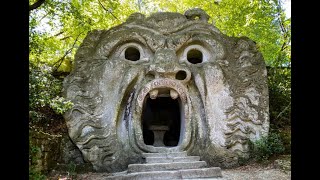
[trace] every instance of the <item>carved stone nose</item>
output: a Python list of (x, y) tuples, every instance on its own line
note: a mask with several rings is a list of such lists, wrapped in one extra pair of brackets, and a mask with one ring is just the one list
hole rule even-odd
[(189, 70), (185, 70), (181, 69), (182, 70), (177, 71), (175, 75), (175, 79), (183, 81), (189, 81), (191, 76), (191, 74)]
[(177, 61), (177, 57), (175, 51), (172, 49), (159, 49), (155, 52), (155, 56), (154, 59), (155, 63), (164, 63), (168, 62)]
[(191, 77), (191, 73), (188, 69), (180, 68), (176, 68), (173, 70), (157, 71), (158, 70), (159, 70), (158, 67), (156, 71), (154, 71), (155, 78), (168, 78), (181, 81), (183, 82), (187, 82), (189, 81)]
[(182, 65), (178, 63), (178, 60), (175, 51), (171, 49), (161, 49), (156, 51), (155, 55), (154, 62), (150, 67), (148, 71), (149, 74), (153, 74), (156, 78), (168, 78), (181, 81), (182, 82), (188, 82), (191, 78), (191, 73), (189, 69), (185, 66)]

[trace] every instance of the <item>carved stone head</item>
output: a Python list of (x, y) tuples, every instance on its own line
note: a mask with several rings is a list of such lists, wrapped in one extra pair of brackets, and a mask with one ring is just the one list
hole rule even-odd
[(264, 60), (260, 52), (256, 48), (254, 42), (247, 38), (239, 38), (229, 37), (223, 34), (211, 24), (207, 23), (209, 16), (200, 9), (192, 9), (183, 14), (166, 12), (156, 13), (148, 17), (138, 13), (132, 14), (125, 23), (108, 30), (96, 30), (89, 33), (76, 53), (74, 69), (64, 82), (64, 96), (75, 104), (65, 115), (70, 137), (80, 150), (85, 160), (91, 163), (97, 171), (118, 171), (126, 169), (129, 163), (142, 162), (141, 154), (145, 152), (166, 152), (187, 151), (189, 155), (198, 155), (209, 164), (224, 167), (229, 167), (237, 164), (238, 157), (246, 157), (248, 153), (248, 140), (256, 140), (267, 134), (269, 127), (267, 73)]

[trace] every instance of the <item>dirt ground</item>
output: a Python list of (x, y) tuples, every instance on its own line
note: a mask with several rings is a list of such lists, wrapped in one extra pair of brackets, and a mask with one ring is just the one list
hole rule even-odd
[(244, 166), (232, 169), (224, 170), (222, 171), (223, 179), (228, 180), (290, 180), (291, 178), (291, 170), (281, 168), (276, 165), (271, 164), (267, 166), (256, 164), (252, 164), (250, 165)]
[[(290, 156), (283, 156), (276, 159), (272, 160), (266, 163), (250, 163), (247, 165), (231, 169), (226, 169), (222, 170), (223, 179), (222, 177), (221, 180), (291, 180), (291, 165)], [(93, 173), (93, 172), (82, 174), (76, 174), (72, 175), (71, 173), (67, 172), (56, 172), (51, 174), (51, 176), (47, 176), (49, 180), (102, 180), (106, 177), (111, 174), (105, 173)]]

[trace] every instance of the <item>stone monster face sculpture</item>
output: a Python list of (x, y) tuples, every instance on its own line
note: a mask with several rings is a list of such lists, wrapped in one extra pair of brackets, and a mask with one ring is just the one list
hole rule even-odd
[(170, 152), (187, 151), (189, 155), (198, 155), (210, 165), (214, 166), (227, 167), (237, 165), (237, 157), (246, 157), (248, 153), (248, 140), (256, 140), (263, 136), (267, 135), (269, 127), (267, 73), (263, 57), (257, 50), (254, 42), (246, 38), (235, 38), (224, 35), (215, 27), (207, 23), (209, 16), (200, 9), (187, 10), (184, 15), (177, 13), (156, 13), (148, 17), (138, 13), (132, 14), (125, 23), (108, 30), (96, 30), (89, 33), (76, 53), (74, 69), (64, 82), (64, 96), (75, 104), (65, 115), (70, 137), (83, 154), (84, 160), (91, 163), (96, 170), (113, 172), (126, 169), (129, 163), (143, 162), (142, 153), (147, 152)]

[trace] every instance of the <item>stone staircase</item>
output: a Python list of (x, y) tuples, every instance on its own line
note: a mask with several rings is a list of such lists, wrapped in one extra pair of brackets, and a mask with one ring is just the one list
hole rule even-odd
[(168, 153), (143, 153), (146, 163), (144, 164), (130, 164), (127, 171), (119, 173), (115, 173), (111, 176), (107, 177), (107, 179), (135, 180), (134, 179), (140, 180), (181, 179), (221, 179), (222, 175), (220, 167), (207, 167), (207, 163), (205, 161), (201, 161), (199, 156), (187, 156), (187, 152), (172, 152)]

